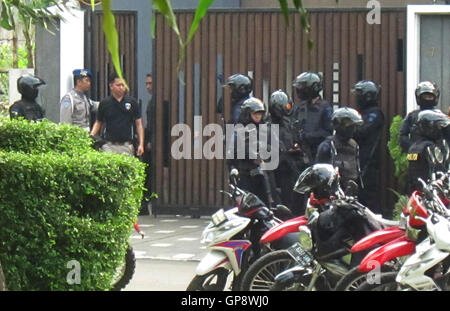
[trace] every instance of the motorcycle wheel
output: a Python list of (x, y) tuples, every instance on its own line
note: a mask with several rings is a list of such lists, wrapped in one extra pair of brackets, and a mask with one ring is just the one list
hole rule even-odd
[(226, 285), (229, 271), (223, 268), (221, 268), (212, 271), (204, 275), (196, 275), (192, 280), (185, 291), (223, 291)]
[(132, 278), (134, 274), (136, 263), (135, 255), (132, 247), (129, 245), (127, 249), (123, 265), (122, 265), (117, 269), (111, 289), (111, 291), (119, 291), (124, 288), (125, 288)]
[(269, 291), (275, 283), (275, 277), (280, 273), (298, 264), (297, 263), (286, 250), (279, 250), (266, 254), (253, 263), (243, 277), (241, 288), (242, 291)]
[(388, 272), (386, 273), (381, 273), (380, 278), (380, 282), (372, 284), (366, 281), (359, 286), (356, 290), (357, 291), (396, 291), (401, 290), (400, 286), (395, 280), (398, 273), (399, 272)]
[[(358, 266), (353, 268), (338, 281), (334, 290), (337, 291), (356, 291), (363, 283), (367, 281), (367, 277), (369, 274), (365, 272), (358, 272)], [(394, 268), (387, 266), (382, 266), (381, 272), (393, 272)]]

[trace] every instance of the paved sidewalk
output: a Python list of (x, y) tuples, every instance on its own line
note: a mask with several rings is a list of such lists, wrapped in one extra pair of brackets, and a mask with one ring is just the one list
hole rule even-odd
[(159, 215), (155, 218), (154, 216), (139, 216), (138, 222), (141, 228), (146, 234), (144, 240), (135, 230), (130, 240), (135, 253), (136, 259), (150, 259), (167, 260), (190, 261), (200, 261), (207, 252), (205, 246), (200, 243), (201, 233), (210, 221), (211, 217), (202, 217), (198, 219), (194, 219), (189, 216)]

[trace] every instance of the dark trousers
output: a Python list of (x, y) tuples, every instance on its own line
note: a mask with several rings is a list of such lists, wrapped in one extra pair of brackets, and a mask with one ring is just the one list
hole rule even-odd
[(383, 214), (383, 210), (381, 206), (379, 183), (378, 171), (373, 168), (368, 168), (366, 172), (363, 177), (364, 188), (360, 189), (358, 198), (361, 203), (367, 207), (373, 212), (377, 214)]
[(269, 200), (268, 191), (266, 186), (266, 182), (263, 175), (259, 175), (251, 176), (248, 174), (244, 174), (241, 172), (239, 176), (238, 187), (246, 191), (250, 192), (254, 194), (268, 206), (269, 204)]

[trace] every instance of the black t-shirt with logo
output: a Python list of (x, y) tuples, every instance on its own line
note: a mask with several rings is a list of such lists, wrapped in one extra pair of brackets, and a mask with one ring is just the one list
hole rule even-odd
[(97, 120), (104, 123), (106, 125), (105, 134), (105, 138), (107, 141), (118, 142), (133, 141), (135, 130), (135, 121), (141, 117), (139, 106), (135, 99), (129, 96), (125, 96), (119, 103), (113, 96), (109, 96), (101, 101), (98, 109)]

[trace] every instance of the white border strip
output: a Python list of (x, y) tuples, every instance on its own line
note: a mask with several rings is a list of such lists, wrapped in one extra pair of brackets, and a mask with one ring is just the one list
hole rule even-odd
[(407, 5), (407, 62), (406, 89), (407, 113), (417, 108), (414, 92), (416, 87), (419, 82), (420, 66), (420, 15), (445, 15), (450, 14), (450, 5)]

